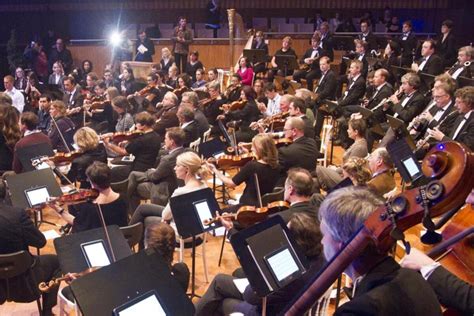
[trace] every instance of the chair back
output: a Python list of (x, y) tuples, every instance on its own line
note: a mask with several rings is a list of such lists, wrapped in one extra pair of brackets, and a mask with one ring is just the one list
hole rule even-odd
[(327, 167), (328, 155), (328, 150), (329, 150), (333, 127), (333, 126), (329, 124), (325, 124), (323, 127), (322, 133), (321, 142), (320, 152), (323, 153), (324, 157), (323, 158), (319, 158), (318, 157), (317, 162), (322, 162), (323, 167)]
[(199, 144), (201, 143), (201, 139), (200, 137), (198, 138), (194, 141), (190, 143), (189, 148), (193, 150), (193, 151), (197, 153), (198, 151)]
[(308, 316), (324, 316), (328, 314), (328, 308), (330, 300), (330, 296), (332, 291), (332, 287), (330, 287), (325, 293), (311, 308), (308, 313)]
[(143, 234), (143, 229), (144, 231), (143, 224), (139, 222), (133, 225), (122, 227), (120, 227), (120, 229), (127, 241), (131, 249), (132, 249), (142, 240)]
[(264, 206), (270, 203), (283, 200), (284, 196), (284, 188), (282, 188), (274, 192), (264, 194), (262, 197), (262, 205)]
[(27, 251), (24, 250), (9, 254), (4, 254), (0, 255), (0, 279), (9, 279), (20, 275), (24, 273), (31, 267), (32, 261), (31, 255)]
[(209, 139), (211, 134), (212, 128), (211, 126), (207, 131), (203, 133), (203, 138), (202, 142), (207, 142)]

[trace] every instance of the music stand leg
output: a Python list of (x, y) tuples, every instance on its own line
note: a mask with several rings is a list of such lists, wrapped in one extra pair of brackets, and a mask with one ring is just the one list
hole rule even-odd
[(225, 243), (227, 236), (227, 230), (226, 228), (225, 233), (224, 233), (222, 242), (221, 247), (220, 254), (218, 264), (219, 268), (221, 265), (221, 263), (223, 255), (223, 251)]
[(191, 300), (195, 297), (200, 298), (202, 297), (196, 294), (195, 293), (195, 266), (196, 246), (196, 237), (194, 236), (192, 236), (192, 260), (191, 279), (191, 291), (190, 298)]

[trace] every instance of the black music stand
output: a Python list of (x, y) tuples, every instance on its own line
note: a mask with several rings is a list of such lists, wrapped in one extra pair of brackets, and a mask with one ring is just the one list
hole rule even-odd
[(43, 203), (30, 205), (33, 201), (29, 200), (27, 194), (36, 188), (46, 188), (49, 197), (59, 197), (63, 195), (63, 193), (55, 178), (52, 170), (48, 168), (49, 169), (41, 169), (10, 176), (6, 178), (6, 183), (10, 193), (12, 204), (14, 206), (26, 209), (30, 209), (35, 212), (34, 221), (36, 226), (39, 227), (43, 222), (55, 226), (61, 226), (54, 223), (45, 221), (43, 219), (42, 211)]
[(374, 111), (371, 110), (363, 107), (362, 106), (358, 106), (359, 113), (361, 114), (366, 121), (367, 125), (371, 131), (383, 137), (385, 135), (385, 131), (382, 128), (380, 122), (377, 121), (374, 115)]
[(415, 143), (413, 139), (407, 130), (404, 122), (401, 120), (392, 116), (388, 115), (386, 115), (388, 122), (390, 126), (394, 132), (396, 140), (397, 139), (405, 139), (412, 151), (415, 151), (416, 147)]
[[(280, 215), (275, 215), (260, 223), (251, 226), (230, 236), (230, 242), (245, 273), (253, 290), (262, 298), (275, 291), (285, 286), (303, 274), (308, 268), (308, 263), (306, 258), (297, 245)], [(284, 279), (280, 278), (277, 267), (273, 266), (271, 258), (275, 255), (282, 255), (279, 259), (289, 259), (282, 261), (287, 268), (292, 266), (296, 269)]]
[(405, 138), (401, 138), (389, 143), (387, 146), (387, 151), (389, 152), (390, 156), (402, 178), (405, 183), (411, 183), (411, 187), (416, 187), (426, 182), (426, 178), (423, 174), (421, 167), (412, 150), (408, 144)]
[[(66, 273), (76, 273), (81, 272), (89, 268), (87, 261), (82, 252), (81, 245), (88, 242), (98, 240), (103, 240), (105, 249), (111, 259), (111, 251), (106, 240), (104, 229), (103, 227), (97, 228), (64, 236), (54, 239), (53, 243), (57, 254), (61, 270)], [(131, 256), (132, 252), (129, 245), (122, 232), (117, 225), (109, 225), (107, 229), (111, 242), (113, 252), (117, 261), (118, 260)]]
[(284, 72), (284, 76), (286, 77), (289, 71), (293, 70), (298, 68), (298, 64), (297, 61), (296, 56), (292, 55), (275, 55), (275, 63), (280, 67), (278, 68), (283, 68)]
[[(186, 295), (183, 289), (172, 275), (167, 265), (160, 254), (152, 249), (147, 249), (134, 254), (75, 280), (71, 284), (71, 289), (76, 301), (84, 316), (97, 315), (102, 316), (123, 315), (119, 313), (112, 314), (120, 307), (133, 305), (144, 294), (154, 291), (161, 306), (167, 315), (194, 315), (194, 307), (191, 301)], [(154, 308), (148, 315), (159, 313)]]
[(199, 144), (198, 149), (198, 153), (206, 159), (211, 157), (215, 157), (220, 154), (225, 152), (226, 148), (226, 144), (223, 142), (218, 138), (214, 138), (214, 139)]
[(220, 212), (220, 208), (213, 192), (210, 188), (207, 188), (177, 196), (170, 198), (170, 205), (175, 223), (179, 234), (182, 239), (192, 237), (192, 285), (190, 297), (200, 297), (195, 294), (195, 258), (196, 236), (215, 229), (221, 226), (220, 221), (211, 225), (205, 225), (203, 221), (216, 217), (216, 212)]
[(243, 52), (243, 56), (246, 57), (249, 62), (253, 64), (267, 62), (268, 58), (268, 57), (265, 50), (259, 49), (244, 49)]

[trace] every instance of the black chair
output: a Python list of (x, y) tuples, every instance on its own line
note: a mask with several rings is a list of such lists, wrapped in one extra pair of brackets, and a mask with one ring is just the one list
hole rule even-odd
[(38, 309), (40, 316), (42, 313), (42, 307), (40, 299), (41, 294), (38, 288), (38, 284), (32, 270), (35, 263), (32, 257), (28, 252), (23, 250), (13, 253), (0, 255), (0, 303), (2, 304), (6, 301), (11, 301), (21, 303), (28, 303), (36, 300)]
[(140, 222), (137, 223), (129, 226), (121, 227), (120, 228), (130, 247), (134, 252), (134, 250), (135, 246), (139, 244), (143, 237), (143, 230), (144, 232), (143, 224)]
[(277, 201), (282, 201), (284, 198), (284, 188), (279, 188), (273, 192), (265, 194), (262, 197), (262, 205), (264, 206), (270, 203)]

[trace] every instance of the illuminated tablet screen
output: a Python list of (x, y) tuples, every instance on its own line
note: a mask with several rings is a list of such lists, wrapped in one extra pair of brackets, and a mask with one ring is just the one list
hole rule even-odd
[(416, 163), (412, 157), (409, 157), (408, 159), (402, 160), (403, 164), (410, 175), (410, 177), (414, 178), (416, 176), (420, 173), (420, 171)]
[(84, 256), (87, 262), (89, 267), (101, 267), (106, 266), (110, 264), (110, 260), (107, 254), (103, 240), (97, 240), (81, 244)]
[(264, 261), (265, 260), (269, 268), (277, 283), (282, 287), (289, 283), (294, 279), (301, 275), (301, 270), (299, 266), (289, 248), (283, 248), (269, 255), (264, 257)]
[(156, 291), (152, 290), (122, 305), (114, 310), (114, 316), (144, 316), (151, 315), (162, 316), (166, 316), (167, 314), (164, 309), (158, 298)]
[(30, 207), (33, 207), (41, 204), (47, 202), (50, 196), (46, 186), (35, 188), (25, 190), (25, 194), (29, 203)]
[[(203, 228), (203, 229), (207, 229), (210, 225), (205, 225), (203, 221), (211, 219), (213, 218), (211, 211), (207, 202), (207, 200), (202, 200), (200, 201), (194, 202), (193, 204), (195, 208), (201, 224)], [(211, 224), (211, 226), (213, 225), (215, 224)]]

